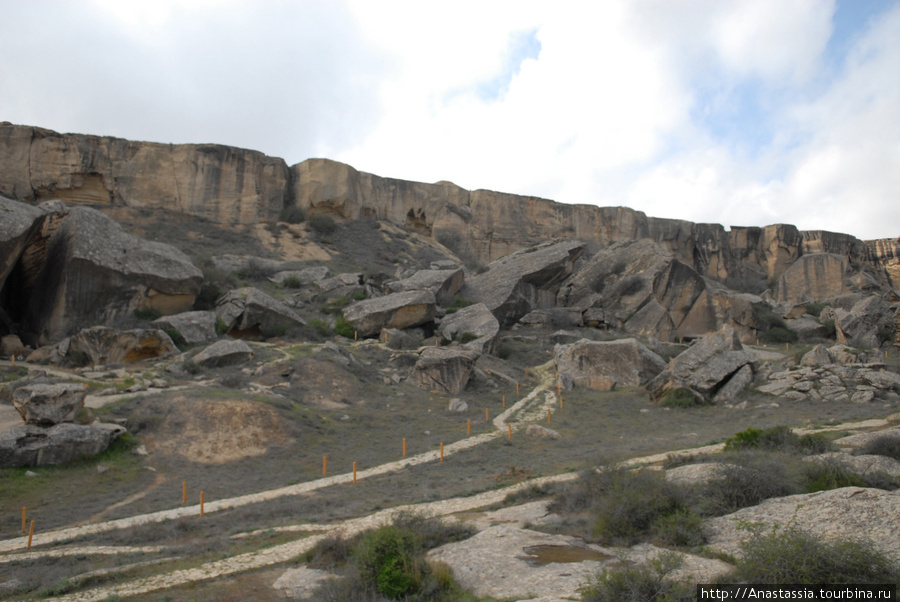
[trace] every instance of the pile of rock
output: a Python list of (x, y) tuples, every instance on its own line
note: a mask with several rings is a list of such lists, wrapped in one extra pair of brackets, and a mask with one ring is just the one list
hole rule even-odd
[(884, 370), (885, 365), (876, 358), (869, 358), (867, 353), (844, 345), (837, 345), (827, 348), (823, 345), (818, 345), (802, 357), (799, 364), (788, 369), (771, 373), (768, 377), (768, 382), (757, 389), (761, 392), (788, 400), (812, 399), (818, 401), (867, 403), (877, 398), (896, 399), (900, 390), (900, 375)]
[(96, 422), (90, 425), (76, 424), (75, 420), (84, 403), (88, 387), (77, 383), (52, 383), (45, 377), (39, 377), (31, 380), (25, 379), (11, 384), (13, 404), (26, 424), (0, 431), (0, 467), (28, 467), (63, 464), (80, 457), (96, 455), (106, 450), (112, 442), (126, 430), (122, 426)]

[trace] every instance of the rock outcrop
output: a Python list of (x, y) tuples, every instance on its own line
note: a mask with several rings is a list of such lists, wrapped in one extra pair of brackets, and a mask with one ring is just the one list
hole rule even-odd
[(107, 423), (87, 425), (62, 423), (49, 427), (22, 425), (0, 431), (0, 467), (28, 467), (64, 464), (81, 457), (92, 456), (105, 451), (114, 440), (126, 430), (121, 426)]
[(230, 291), (216, 302), (216, 314), (224, 323), (229, 334), (240, 337), (269, 337), (284, 334), (288, 329), (305, 325), (305, 321), (290, 308), (281, 302), (253, 287), (245, 287)]
[(409, 277), (398, 281), (388, 282), (387, 287), (394, 292), (417, 291), (426, 290), (432, 292), (435, 296), (438, 305), (447, 305), (462, 287), (465, 281), (464, 273), (462, 269), (452, 270), (421, 270)]
[(13, 394), (13, 402), (16, 409), (26, 424), (40, 426), (50, 426), (65, 422), (74, 422), (76, 416), (83, 406), (87, 390), (86, 385), (71, 383), (59, 383), (57, 384), (32, 384), (23, 386), (16, 389)]
[(426, 390), (452, 394), (456, 394), (464, 390), (471, 377), (478, 355), (474, 352), (458, 348), (428, 347), (421, 352), (410, 377), (411, 381)]
[(495, 346), (500, 329), (500, 324), (484, 303), (478, 303), (459, 310), (443, 318), (438, 329), (438, 334), (444, 339), (461, 343), (465, 348), (482, 353), (490, 353)]
[(199, 365), (209, 367), (217, 367), (244, 363), (253, 357), (252, 349), (242, 340), (225, 339), (211, 344), (202, 350), (193, 357), (192, 361)]
[[(143, 240), (125, 233), (117, 223), (96, 210), (79, 207), (68, 209), (59, 203), (44, 205), (38, 210), (23, 204), (0, 200), (0, 210), (11, 215), (14, 227), (5, 228), (0, 243), (11, 254), (4, 257), (0, 274), (0, 329), (18, 334), (24, 342), (35, 346), (54, 342), (83, 328), (99, 324), (111, 324), (141, 309), (152, 309), (164, 314), (177, 313), (190, 308), (200, 288), (202, 274), (183, 253), (168, 245)], [(34, 219), (25, 236), (23, 229), (27, 218)]]
[(435, 295), (429, 291), (419, 291), (415, 290), (390, 294), (380, 297), (362, 300), (351, 304), (344, 309), (344, 316), (353, 326), (360, 337), (369, 337), (378, 335), (385, 328), (405, 329), (421, 325), (431, 321), (435, 316)]
[(228, 224), (248, 224), (277, 218), (284, 205), (289, 174), (286, 163), (281, 159), (269, 157), (259, 152), (212, 144), (190, 144), (178, 145), (128, 141), (119, 138), (57, 133), (46, 129), (0, 123), (0, 194), (26, 202), (61, 200), (70, 205), (125, 205), (135, 207), (163, 208)]
[(132, 363), (153, 358), (162, 357), (177, 352), (177, 348), (171, 339), (164, 331), (153, 328), (121, 331), (101, 326), (96, 326), (81, 331), (59, 344), (60, 355), (76, 365), (100, 365), (126, 363)]
[(575, 262), (584, 252), (584, 244), (577, 242), (556, 242), (513, 253), (490, 264), (487, 271), (469, 279), (462, 292), (463, 296), (477, 303), (483, 303), (495, 316), (502, 326), (509, 326), (534, 309), (554, 307), (556, 303), (556, 296), (561, 284), (573, 271)]
[(775, 286), (774, 297), (779, 301), (793, 303), (798, 303), (821, 300), (840, 295), (846, 292), (844, 280), (847, 272), (847, 263), (845, 257), (829, 253), (816, 253), (799, 257), (779, 278)]
[(683, 390), (699, 401), (707, 402), (714, 399), (718, 401), (729, 401), (751, 381), (758, 363), (756, 355), (744, 349), (733, 328), (725, 326), (721, 331), (706, 336), (696, 341), (686, 350), (669, 362), (665, 369), (647, 385), (652, 399), (659, 400), (665, 397), (669, 391)]
[(663, 359), (635, 339), (624, 339), (616, 341), (602, 342), (590, 341), (585, 339), (569, 345), (557, 345), (553, 351), (561, 385), (566, 389), (585, 388), (603, 391), (613, 390), (616, 386), (625, 387), (633, 387), (645, 384), (665, 369), (667, 365)]
[(158, 329), (175, 331), (188, 344), (197, 344), (216, 338), (216, 313), (208, 311), (192, 311), (159, 318), (150, 324)]

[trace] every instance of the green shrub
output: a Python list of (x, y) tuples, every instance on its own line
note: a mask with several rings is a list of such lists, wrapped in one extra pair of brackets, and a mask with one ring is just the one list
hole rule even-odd
[(310, 326), (320, 335), (326, 337), (331, 335), (333, 331), (329, 324), (323, 320), (319, 319), (314, 319), (310, 322)]
[(342, 336), (349, 339), (356, 339), (356, 327), (343, 316), (343, 314), (339, 314), (336, 321), (336, 325), (334, 329), (335, 334)]
[(138, 307), (133, 312), (134, 317), (140, 320), (146, 321), (150, 321), (155, 320), (161, 317), (162, 315), (161, 311), (153, 307)]
[(332, 234), (337, 228), (337, 224), (331, 216), (325, 215), (317, 215), (310, 218), (308, 221), (310, 228), (317, 234), (325, 236)]
[(827, 305), (824, 303), (814, 302), (812, 303), (808, 303), (805, 309), (805, 313), (812, 316), (818, 318), (823, 310)]
[(730, 454), (729, 463), (723, 466), (717, 478), (704, 485), (699, 500), (701, 514), (712, 515), (723, 515), (745, 507), (756, 505), (767, 499), (801, 493), (804, 480), (803, 471), (796, 457), (770, 451), (769, 452), (752, 451)]
[(229, 329), (228, 325), (221, 317), (217, 316), (216, 319), (216, 323), (215, 328), (217, 335), (223, 335), (227, 333)]
[(678, 387), (668, 389), (658, 403), (663, 407), (676, 408), (687, 408), (700, 406), (706, 404), (702, 399), (697, 397), (690, 391), (682, 387)]
[(454, 313), (463, 308), (467, 307), (471, 305), (471, 301), (462, 297), (456, 296), (452, 301), (445, 309), (446, 313), (450, 314)]
[(858, 454), (883, 456), (900, 461), (900, 435), (892, 434), (883, 434), (872, 439), (857, 450)]
[(627, 470), (611, 469), (604, 472), (600, 484), (603, 493), (591, 507), (591, 512), (595, 519), (594, 526), (595, 534), (607, 541), (617, 543), (635, 543), (640, 537), (650, 533), (655, 521), (659, 518), (677, 512), (682, 506), (676, 486), (668, 482), (662, 472), (646, 470)]
[(163, 330), (170, 338), (173, 342), (180, 350), (184, 350), (185, 347), (187, 347), (187, 343), (182, 335), (176, 328), (172, 327), (164, 327)]
[(215, 309), (217, 300), (225, 293), (216, 282), (204, 282), (201, 286), (200, 291), (194, 301), (193, 309), (207, 311)]
[(420, 588), (426, 568), (424, 560), (421, 556), (421, 548), (413, 532), (390, 525), (382, 527), (366, 533), (354, 549), (354, 559), (364, 582), (375, 585), (376, 590), (392, 599), (396, 599)]
[(760, 335), (760, 340), (765, 343), (774, 344), (792, 343), (798, 341), (798, 335), (793, 331), (786, 327), (775, 326), (767, 330)]
[(849, 486), (866, 486), (866, 481), (844, 464), (835, 460), (817, 460), (808, 465), (806, 472), (807, 481), (805, 487), (806, 493), (829, 490)]
[(757, 531), (741, 544), (742, 554), (737, 563), (737, 570), (734, 577), (738, 582), (766, 584), (802, 584), (807, 585), (825, 583), (837, 585), (856, 584), (897, 584), (900, 579), (900, 571), (894, 563), (868, 541), (848, 539), (825, 540), (808, 532), (790, 526), (786, 528), (774, 528), (768, 532)]
[(367, 298), (367, 293), (363, 290), (357, 290), (350, 295), (350, 299), (354, 301), (359, 301), (363, 300)]
[(295, 224), (303, 222), (305, 218), (305, 213), (302, 208), (296, 205), (285, 205), (282, 210), (279, 217), (280, 221)]
[(300, 278), (296, 276), (288, 276), (283, 279), (281, 283), (282, 287), (296, 289), (302, 287), (302, 282)]
[(702, 518), (691, 509), (681, 509), (669, 514), (658, 517), (653, 524), (653, 533), (663, 544), (682, 547), (694, 547), (702, 545), (705, 541), (702, 529)]
[(684, 558), (677, 554), (669, 552), (660, 554), (646, 565), (630, 566), (623, 568), (608, 568), (593, 578), (579, 590), (584, 602), (694, 602), (694, 589), (688, 584), (675, 582), (667, 578), (670, 574), (681, 566)]
[(192, 360), (186, 360), (181, 363), (181, 368), (187, 373), (191, 375), (196, 375), (202, 373), (202, 368)]
[(824, 434), (808, 434), (801, 436), (797, 435), (790, 427), (780, 425), (764, 429), (758, 429), (750, 428), (738, 433), (726, 440), (725, 450), (730, 451), (753, 449), (769, 450), (803, 454), (807, 455), (824, 453), (835, 449), (833, 444)]

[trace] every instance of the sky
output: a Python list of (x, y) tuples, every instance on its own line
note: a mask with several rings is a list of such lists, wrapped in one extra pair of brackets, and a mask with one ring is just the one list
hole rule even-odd
[(487, 189), (572, 203), (630, 207), (652, 216), (747, 227), (789, 222), (804, 230), (845, 232), (863, 239), (900, 237), (900, 0), (641, 0), (440, 2), (385, 0), (0, 0), (0, 120), (55, 130), (170, 143), (217, 143), (258, 150), (292, 163), (323, 156), (381, 176), (426, 182), (449, 181), (468, 189)]

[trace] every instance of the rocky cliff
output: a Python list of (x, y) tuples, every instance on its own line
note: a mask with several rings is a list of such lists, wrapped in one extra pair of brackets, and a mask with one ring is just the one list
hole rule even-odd
[(0, 123), (0, 194), (26, 202), (60, 199), (71, 205), (80, 203), (164, 208), (200, 216), (224, 224), (252, 224), (277, 218), (284, 205), (298, 205), (310, 216), (324, 214), (343, 220), (371, 218), (387, 221), (432, 237), (463, 257), (485, 263), (555, 238), (586, 241), (589, 253), (618, 242), (649, 238), (702, 275), (744, 292), (759, 293), (772, 285), (801, 255), (815, 253), (842, 255), (851, 266), (867, 267), (879, 282), (896, 286), (900, 277), (900, 239), (863, 242), (847, 234), (818, 231), (803, 232), (790, 225), (725, 228), (721, 225), (649, 217), (629, 208), (563, 204), (545, 199), (481, 190), (469, 191), (446, 181), (430, 184), (380, 177), (328, 159), (310, 159), (289, 168), (284, 161), (251, 151), (216, 145), (168, 145), (85, 135), (59, 134), (45, 129)]

